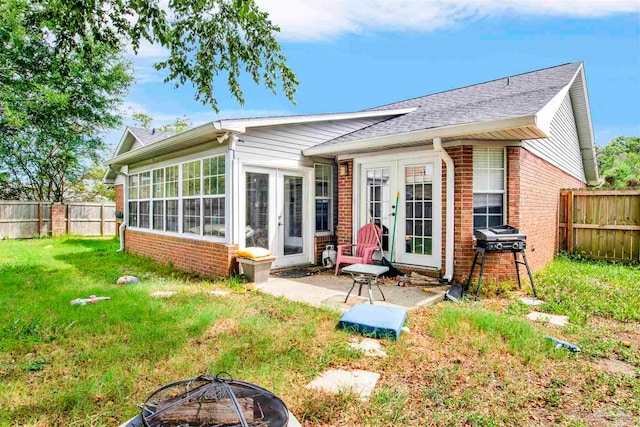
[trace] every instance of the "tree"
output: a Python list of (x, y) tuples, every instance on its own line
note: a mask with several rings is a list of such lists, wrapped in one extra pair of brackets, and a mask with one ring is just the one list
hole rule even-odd
[[(187, 115), (183, 115), (183, 117), (176, 117), (174, 122), (157, 127), (158, 131), (174, 134), (181, 132), (191, 127), (193, 124)], [(150, 116), (144, 113), (136, 112), (132, 114), (132, 118), (136, 126), (145, 129), (150, 130), (154, 119)]]
[[(293, 102), (298, 81), (288, 65), (274, 34), (280, 31), (270, 20), (267, 13), (260, 10), (253, 0), (171, 0), (164, 10), (156, 0), (4, 0), (9, 5), (26, 5), (25, 19), (30, 24), (48, 32), (57, 52), (63, 54), (83, 48), (90, 55), (94, 43), (120, 49), (123, 40), (130, 43), (136, 53), (142, 41), (160, 45), (169, 50), (169, 57), (155, 65), (156, 69), (168, 71), (165, 82), (173, 81), (177, 87), (190, 81), (196, 88), (196, 99), (211, 106), (217, 113), (218, 107), (214, 94), (214, 78), (226, 77), (230, 91), (240, 104), (245, 103), (239, 80), (243, 70), (258, 84), (262, 83), (275, 94), (279, 82), (286, 97)], [(18, 39), (23, 35), (10, 25), (0, 25), (0, 40)]]
[(605, 180), (607, 186), (620, 188), (629, 187), (636, 187), (640, 185), (640, 137), (634, 137), (620, 136), (610, 141), (607, 145), (597, 150), (598, 162), (600, 174)]
[(8, 185), (20, 194), (21, 199), (63, 201), (68, 184), (80, 179), (90, 165), (99, 160), (99, 155), (104, 146), (101, 134), (121, 123), (117, 107), (127, 93), (132, 79), (130, 65), (123, 60), (120, 47), (91, 39), (77, 40), (74, 48), (62, 49), (60, 39), (39, 25), (31, 25), (35, 12), (30, 9), (32, 2), (25, 0), (9, 0), (0, 4), (0, 28), (7, 29), (11, 36), (0, 51), (0, 147), (0, 168), (8, 173)]

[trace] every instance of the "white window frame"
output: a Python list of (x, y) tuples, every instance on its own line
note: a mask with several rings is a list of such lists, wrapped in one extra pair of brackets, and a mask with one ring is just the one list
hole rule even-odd
[[(130, 228), (146, 232), (202, 240), (206, 240), (223, 243), (229, 240), (230, 229), (229, 224), (229, 171), (230, 165), (226, 151), (208, 154), (204, 156), (191, 156), (174, 161), (160, 162), (161, 167), (141, 168), (129, 174), (126, 181), (126, 192), (127, 200), (125, 205), (127, 223), (129, 222), (129, 202), (137, 202), (137, 224), (128, 224)], [(200, 166), (200, 174), (199, 178), (200, 190), (198, 196), (188, 196), (187, 199), (198, 199), (200, 203), (200, 228), (199, 233), (185, 233), (183, 229), (184, 216), (183, 209), (183, 164), (199, 162)], [(225, 202), (225, 209), (221, 214), (225, 220), (224, 236), (204, 234), (204, 199), (223, 198)], [(204, 161), (209, 159), (222, 157), (224, 161), (224, 171), (215, 176), (223, 176), (225, 181), (223, 194), (209, 195), (204, 195)], [(168, 201), (178, 200), (178, 231), (167, 231)], [(169, 198), (166, 191), (167, 177), (167, 168), (178, 167), (177, 184), (178, 194)], [(139, 228), (139, 204), (140, 200), (149, 202), (149, 228)], [(153, 202), (163, 201), (163, 221), (162, 230), (154, 230), (154, 209)], [(149, 199), (140, 199), (140, 174), (150, 173)], [(162, 197), (154, 197), (154, 173), (158, 170), (163, 170)], [(137, 199), (130, 198), (130, 181), (132, 176), (137, 176)]]
[[(333, 210), (334, 199), (333, 201), (334, 192), (333, 183), (334, 165), (326, 163), (314, 163), (313, 172), (314, 170), (313, 189), (314, 194), (313, 207), (313, 212), (314, 218), (313, 225), (316, 236), (322, 236), (333, 235), (334, 231)], [(315, 230), (316, 222), (316, 200), (329, 200), (328, 213), (328, 230)], [(321, 166), (329, 169), (328, 184), (328, 196), (318, 196), (316, 193), (316, 182), (317, 178), (316, 173), (316, 167)]]
[[(474, 145), (472, 150), (501, 150), (503, 158), (502, 168), (493, 168), (487, 167), (486, 169), (478, 167), (474, 164), (472, 165), (473, 175), (472, 179), (473, 193), (473, 198), (477, 195), (502, 194), (502, 224), (506, 224), (508, 216), (507, 211), (508, 207), (507, 202), (507, 189), (508, 185), (507, 178), (507, 152), (506, 147), (486, 146), (480, 146)], [(476, 170), (483, 170), (492, 171), (499, 170), (501, 169), (503, 173), (503, 186), (502, 190), (476, 190), (475, 185), (475, 176)], [(474, 212), (475, 206), (472, 207), (472, 225), (476, 215)], [(487, 226), (489, 226), (488, 219), (490, 215), (487, 213), (484, 215), (487, 220)]]

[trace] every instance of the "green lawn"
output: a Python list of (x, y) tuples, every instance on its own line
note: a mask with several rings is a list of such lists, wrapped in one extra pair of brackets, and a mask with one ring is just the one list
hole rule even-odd
[[(371, 359), (348, 347), (350, 335), (335, 329), (339, 314), (244, 290), (238, 280), (212, 282), (183, 274), (141, 258), (115, 252), (119, 244), (114, 240), (68, 238), (24, 241), (0, 241), (0, 426), (113, 426), (138, 413), (137, 405), (162, 384), (204, 373), (230, 372), (237, 378), (256, 383), (277, 392), (305, 425), (602, 425), (617, 420), (631, 425), (640, 421), (639, 343), (640, 339), (640, 268), (578, 261), (560, 257), (535, 277), (547, 311), (570, 315), (573, 325), (559, 330), (528, 322), (523, 316), (530, 309), (517, 301), (517, 294), (485, 295), (481, 303), (444, 304), (411, 312), (408, 324), (412, 331), (396, 343), (386, 342), (387, 359)], [(323, 396), (303, 388), (318, 373), (330, 367), (375, 370), (382, 375), (370, 402), (361, 403), (351, 395)], [(583, 352), (576, 356), (555, 348), (542, 337), (552, 334), (582, 346)], [(612, 373), (600, 366), (605, 361), (617, 361), (636, 370), (636, 376)], [(93, 305), (71, 307), (70, 300), (94, 294), (113, 298)], [(143, 279), (141, 284), (121, 286), (114, 283), (121, 274), (133, 274)], [(157, 290), (178, 291), (171, 299), (153, 299), (148, 294)], [(227, 297), (213, 296), (205, 290), (228, 289)]]

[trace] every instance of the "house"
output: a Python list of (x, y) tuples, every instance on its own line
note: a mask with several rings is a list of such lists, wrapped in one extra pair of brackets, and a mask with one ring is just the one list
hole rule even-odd
[[(579, 61), (354, 112), (223, 120), (206, 123), (172, 136), (128, 127), (109, 165), (105, 180), (116, 185), (117, 209), (125, 214), (125, 250), (209, 276), (226, 276), (235, 269), (234, 252), (238, 247), (257, 246), (268, 248), (277, 256), (275, 268), (316, 263), (326, 244), (352, 243), (359, 227), (372, 221), (382, 225), (384, 252), (394, 249), (394, 262), (414, 268), (432, 270), (448, 280), (466, 278), (474, 255), (473, 228), (506, 223), (517, 226), (528, 235), (528, 257), (533, 270), (543, 267), (557, 252), (559, 189), (585, 186), (599, 182), (584, 66)], [(485, 275), (495, 279), (513, 277), (513, 258), (505, 254), (489, 257)], [(397, 231), (393, 237), (393, 211), (397, 196)]]

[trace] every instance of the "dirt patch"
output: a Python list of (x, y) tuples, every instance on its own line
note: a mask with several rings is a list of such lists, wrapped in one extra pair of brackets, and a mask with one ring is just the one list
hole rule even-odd
[(597, 363), (597, 367), (609, 373), (614, 375), (621, 374), (633, 377), (637, 376), (636, 375), (636, 368), (628, 363), (619, 360), (613, 359), (603, 359)]

